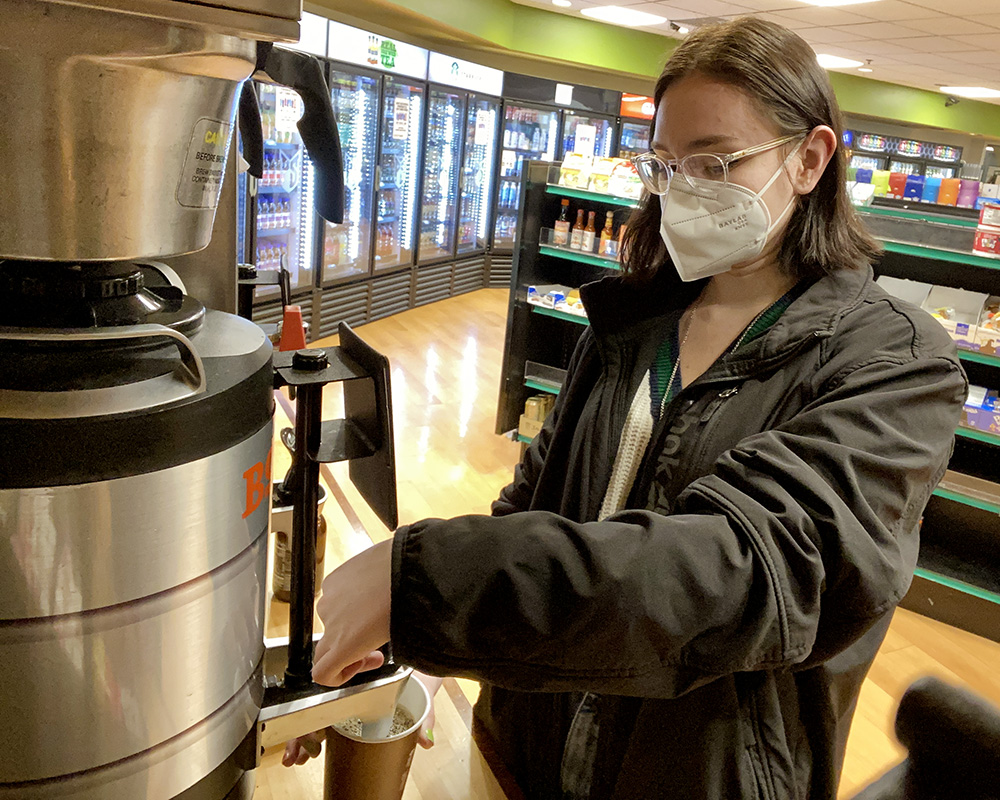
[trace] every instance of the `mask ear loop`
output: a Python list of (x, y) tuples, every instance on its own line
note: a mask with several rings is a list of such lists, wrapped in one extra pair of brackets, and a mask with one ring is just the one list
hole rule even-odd
[[(798, 153), (805, 141), (804, 136), (783, 161), (776, 172), (772, 176), (762, 189), (758, 192), (754, 199), (761, 200), (763, 195), (776, 181), (780, 175), (784, 172), (789, 161)], [(793, 192), (793, 196), (789, 201), (781, 212), (774, 221), (770, 223), (765, 234), (769, 236), (785, 217), (789, 210), (796, 203), (797, 197)]]

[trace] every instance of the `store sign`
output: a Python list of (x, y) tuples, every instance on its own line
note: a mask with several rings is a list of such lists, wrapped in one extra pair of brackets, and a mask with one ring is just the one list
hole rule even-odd
[(300, 97), (297, 93), (284, 87), (275, 87), (276, 93), (275, 128), (280, 133), (290, 133), (296, 131), (297, 123), (302, 116), (304, 111)]
[(480, 146), (489, 146), (492, 141), (495, 123), (495, 112), (482, 109), (476, 110), (476, 124), (474, 138), (475, 145)]
[(556, 83), (554, 100), (556, 104), (568, 106), (572, 104), (573, 100), (573, 93), (574, 87), (571, 85)]
[(396, 97), (394, 104), (394, 113), (393, 138), (399, 140), (404, 140), (408, 139), (409, 114), (409, 102), (406, 98), (400, 97)]
[(320, 56), (327, 56), (327, 43), (328, 19), (306, 12), (302, 16), (300, 24), (300, 38), (298, 42), (289, 44), (283, 43), (280, 46)]
[(333, 59), (420, 79), (426, 79), (428, 67), (428, 50), (339, 23), (330, 20), (327, 48), (327, 56)]
[(596, 126), (585, 124), (578, 124), (575, 130), (574, 152), (589, 156), (595, 155), (597, 130)]
[(504, 76), (502, 71), (432, 52), (429, 54), (428, 75), (430, 81), (460, 88), (474, 92), (501, 96)]
[(640, 118), (650, 120), (654, 119), (655, 115), (655, 104), (653, 98), (646, 96), (642, 96), (627, 94), (623, 94), (620, 109), (620, 117)]

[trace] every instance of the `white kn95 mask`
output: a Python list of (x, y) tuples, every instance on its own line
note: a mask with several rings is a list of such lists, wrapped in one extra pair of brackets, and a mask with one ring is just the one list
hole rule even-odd
[(762, 196), (775, 182), (799, 147), (795, 147), (758, 193), (738, 184), (674, 175), (666, 193), (660, 196), (661, 212), (661, 234), (673, 263), (682, 281), (688, 282), (709, 277), (729, 271), (734, 265), (752, 260), (762, 252), (770, 234), (795, 202), (794, 196), (773, 224)]

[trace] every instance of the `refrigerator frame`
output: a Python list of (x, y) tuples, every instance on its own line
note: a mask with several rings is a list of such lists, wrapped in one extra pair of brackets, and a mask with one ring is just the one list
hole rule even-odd
[[(416, 195), (414, 199), (415, 208), (419, 208), (419, 202), (422, 197), (424, 165), (426, 153), (424, 148), (429, 110), (429, 83), (425, 80), (411, 78), (393, 73), (380, 73), (382, 77), (379, 102), (378, 147), (376, 159), (377, 176), (381, 176), (380, 172), (382, 157), (384, 110), (387, 82), (392, 81), (411, 86), (420, 86), (423, 90), (423, 107), (421, 112), (419, 144), (420, 148), (416, 165), (417, 172)], [(408, 264), (398, 264), (380, 269), (376, 269), (374, 244), (377, 222), (372, 226), (372, 242), (371, 257), (368, 278), (382, 277), (418, 267), (419, 221), (414, 227), (411, 244), (412, 258)], [(375, 180), (375, 206), (377, 220), (378, 188), (379, 180)]]
[[(319, 281), (321, 260), (318, 249), (323, 243), (322, 235), (326, 221), (320, 217), (314, 206), (309, 209), (314, 218), (312, 271), (313, 279), (311, 283), (292, 288), (289, 294), (289, 301), (293, 302), (307, 298), (311, 300), (312, 294)], [(249, 182), (252, 177), (247, 173), (247, 186), (245, 215), (244, 254), (250, 263), (256, 265), (256, 254), (258, 242), (257, 227), (256, 198), (260, 195), (254, 194), (254, 202), (250, 202)], [(254, 293), (253, 308), (271, 304), (281, 296), (276, 288), (265, 287)], [(259, 106), (261, 100), (259, 90), (261, 86), (271, 85), (264, 81), (259, 81), (252, 78)], [(304, 146), (302, 145), (303, 156), (307, 157)]]
[[(460, 96), (462, 105), (462, 132), (459, 150), (456, 198), (456, 209), (459, 214), (462, 172), (466, 149), (466, 125), (470, 91), (444, 84), (427, 82), (426, 116), (423, 132), (423, 145), (421, 155), (421, 164), (419, 192), (422, 203), (424, 193), (426, 174), (425, 170), (428, 145), (430, 106), (430, 96), (432, 91), (437, 90)], [(418, 234), (415, 250), (414, 266), (419, 269), (453, 261), (457, 258), (457, 247), (460, 218), (456, 217), (451, 240), (450, 255), (440, 256), (421, 262), (420, 239)]]
[[(376, 115), (375, 136), (376, 141), (375, 156), (377, 170), (381, 149), (382, 111), (384, 99), (384, 79), (388, 73), (365, 68), (345, 62), (340, 62), (327, 58), (323, 58), (325, 77), (329, 89), (334, 71), (345, 72), (375, 79), (377, 83), (377, 101), (378, 110)], [(319, 230), (320, 239), (317, 248), (317, 260), (320, 264), (316, 269), (318, 288), (322, 289), (343, 284), (370, 279), (374, 274), (374, 249), (377, 224), (377, 212), (369, 225), (368, 259), (365, 272), (326, 280), (323, 276), (322, 258), (319, 254), (324, 242), (326, 223), (325, 219)], [(372, 191), (369, 197), (372, 209), (377, 209), (377, 194), (376, 179), (377, 175), (373, 175)]]
[[(490, 252), (495, 230), (495, 222), (496, 200), (499, 189), (498, 182), (500, 154), (502, 149), (502, 133), (504, 98), (499, 96), (466, 91), (466, 109), (471, 103), (473, 98), (491, 101), (496, 104), (497, 113), (494, 129), (494, 142), (492, 152), (492, 166), (491, 170), (493, 181), (488, 199), (486, 212), (487, 220), (487, 233), (483, 247), (477, 247), (461, 253), (458, 252), (458, 226), (456, 226), (455, 258), (467, 258)], [(463, 140), (463, 168), (468, 141)], [(461, 222), (461, 213), (459, 209), (459, 226)]]

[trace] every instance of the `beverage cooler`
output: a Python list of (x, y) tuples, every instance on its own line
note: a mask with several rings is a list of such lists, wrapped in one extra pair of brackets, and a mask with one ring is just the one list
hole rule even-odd
[(377, 158), (381, 79), (376, 75), (345, 71), (335, 65), (329, 73), (329, 83), (341, 140), (345, 171), (345, 212), (343, 225), (326, 223), (324, 227), (321, 276), (324, 283), (334, 280), (368, 275), (371, 263), (373, 225), (375, 204), (374, 193)]
[(559, 147), (559, 136), (561, 112), (557, 110), (512, 103), (505, 105), (501, 156), (500, 161), (493, 244), (494, 249), (512, 249), (514, 244), (519, 204), (520, 180), (524, 162), (530, 160), (555, 160)]
[(432, 87), (429, 92), (427, 137), (423, 175), (422, 206), (418, 263), (425, 264), (485, 251), (489, 238), (490, 204), (493, 183), (500, 101), (496, 98), (482, 96), (444, 87)]
[(569, 153), (581, 153), (590, 156), (609, 158), (615, 155), (614, 146), (617, 136), (617, 125), (614, 117), (600, 117), (588, 114), (582, 114), (572, 111), (565, 111), (560, 151), (557, 157), (561, 160)]
[(624, 93), (622, 97), (620, 111), (620, 132), (616, 150), (617, 156), (621, 158), (631, 158), (650, 150), (650, 134), (651, 124), (655, 115), (655, 104), (652, 97)]
[(494, 217), (493, 250), (511, 252), (516, 241), (521, 179), (524, 163), (531, 160), (557, 161), (569, 152), (583, 152), (600, 157), (615, 156), (618, 137), (617, 116), (620, 110), (622, 95), (618, 92), (591, 87), (561, 84), (548, 80), (506, 72), (503, 86), (504, 104)]
[(421, 199), (419, 250), (419, 264), (438, 261), (454, 256), (456, 243), (455, 238), (458, 227), (459, 183), (465, 127), (465, 94), (444, 88), (430, 88), (428, 100), (428, 124)]
[[(244, 179), (244, 184), (256, 183), (240, 202), (246, 215), (244, 239), (247, 249), (245, 253), (259, 269), (277, 269), (284, 261), (290, 273), (290, 285), (293, 294), (311, 289), (315, 281), (314, 268), (316, 257), (316, 218), (313, 201), (314, 171), (295, 124), (303, 113), (302, 98), (293, 90), (259, 82), (256, 86), (263, 125), (264, 145), (264, 168), (262, 180)], [(277, 287), (266, 287), (258, 291), (259, 300), (271, 299), (279, 293)]]
[(620, 138), (618, 149), (618, 158), (631, 158), (650, 150), (650, 122), (641, 120), (630, 120), (622, 119)]
[(459, 224), (457, 253), (461, 255), (485, 251), (489, 243), (491, 215), (491, 200), (493, 192), (500, 111), (500, 100), (495, 98), (470, 95), (467, 107), (464, 156), (461, 177)]

